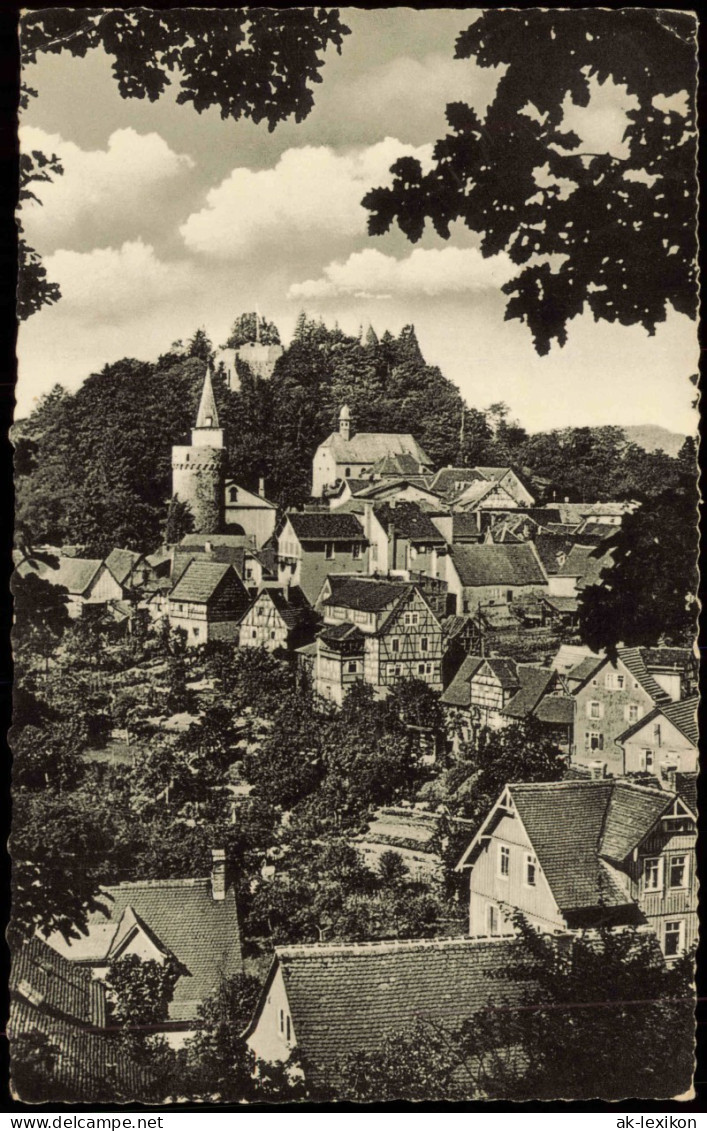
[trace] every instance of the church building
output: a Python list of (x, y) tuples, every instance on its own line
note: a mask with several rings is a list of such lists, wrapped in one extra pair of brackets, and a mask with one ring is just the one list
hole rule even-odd
[(312, 496), (322, 497), (326, 488), (335, 486), (338, 481), (358, 479), (371, 472), (376, 464), (386, 456), (409, 455), (415, 462), (415, 474), (424, 475), (432, 470), (431, 461), (412, 434), (384, 433), (356, 433), (352, 438), (349, 406), (344, 405), (340, 411), (338, 431), (333, 432), (317, 449), (313, 462)]

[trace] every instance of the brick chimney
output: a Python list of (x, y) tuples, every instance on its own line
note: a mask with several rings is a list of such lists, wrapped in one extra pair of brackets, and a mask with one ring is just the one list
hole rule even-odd
[(226, 854), (224, 849), (212, 849), (212, 860), (211, 879), (212, 897), (214, 901), (221, 901), (225, 900), (226, 894)]

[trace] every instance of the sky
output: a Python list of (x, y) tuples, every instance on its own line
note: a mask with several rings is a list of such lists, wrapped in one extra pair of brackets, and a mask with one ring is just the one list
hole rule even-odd
[[(689, 375), (696, 371), (699, 356), (695, 323), (672, 311), (652, 338), (641, 328), (595, 323), (589, 314), (570, 322), (568, 343), (539, 358), (522, 323), (504, 321), (506, 299), (500, 288), (513, 272), (505, 255), (482, 259), (476, 235), (458, 224), (447, 242), (429, 231), (413, 246), (397, 231), (369, 238), (361, 198), (368, 189), (385, 183), (391, 163), (405, 153), (429, 162), (435, 140), (446, 132), (445, 104), (463, 99), (482, 112), (492, 97), (499, 73), (453, 57), (456, 35), (473, 21), (473, 10), (342, 9), (352, 34), (345, 38), (341, 55), (329, 51), (311, 115), (302, 123), (285, 122), (269, 133), (265, 124), (222, 122), (217, 109), (198, 114), (190, 105), (177, 106), (174, 86), (156, 103), (121, 98), (103, 51), (91, 50), (82, 61), (67, 54), (42, 57), (25, 71), (26, 82), (38, 92), (21, 122), (20, 145), (58, 154), (65, 174), (41, 188), (42, 206), (29, 205), (22, 214), (29, 240), (43, 256), (49, 277), (61, 284), (62, 300), (30, 318), (20, 329), (17, 416), (23, 416), (57, 381), (72, 390), (106, 364), (127, 356), (151, 361), (202, 326), (218, 347), (239, 313), (256, 309), (276, 324), (287, 343), (300, 309), (353, 333), (370, 323), (379, 334), (413, 322), (426, 360), (455, 382), (470, 405), (480, 408), (502, 400), (529, 431), (572, 425), (657, 424), (685, 433), (696, 428)], [(619, 154), (628, 101), (625, 90), (595, 84), (588, 109), (566, 108), (566, 124), (594, 147)]]

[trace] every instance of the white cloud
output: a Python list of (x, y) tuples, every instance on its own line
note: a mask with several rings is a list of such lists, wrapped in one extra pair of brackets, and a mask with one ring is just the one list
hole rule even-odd
[(292, 284), (287, 297), (301, 299), (317, 299), (344, 295), (385, 298), (395, 295), (416, 296), (433, 296), (474, 292), (498, 288), (515, 273), (511, 260), (503, 253), (485, 260), (477, 249), (448, 247), (441, 249), (416, 249), (405, 259), (397, 259), (372, 248), (354, 253), (344, 262), (332, 262), (325, 268), (323, 277)]
[(60, 246), (86, 224), (94, 226), (99, 219), (108, 228), (132, 219), (142, 223), (158, 215), (162, 206), (161, 193), (165, 185), (193, 167), (195, 162), (188, 155), (175, 153), (158, 133), (141, 134), (131, 128), (118, 129), (109, 136), (106, 149), (86, 150), (56, 134), (50, 134), (37, 127), (23, 126), (20, 130), (20, 143), (23, 151), (39, 150), (46, 154), (56, 153), (65, 171), (51, 182), (35, 186), (43, 206), (30, 202), (23, 207), (23, 218), (31, 238), (39, 240), (48, 239), (55, 246)]
[(48, 277), (59, 284), (62, 296), (59, 309), (63, 315), (87, 322), (114, 322), (126, 319), (171, 300), (193, 287), (193, 272), (187, 263), (165, 263), (158, 259), (152, 246), (137, 240), (125, 242), (120, 248), (99, 248), (85, 253), (61, 249), (45, 259)]
[(389, 168), (399, 156), (416, 156), (426, 168), (431, 163), (432, 145), (413, 147), (389, 137), (373, 145), (341, 155), (327, 146), (306, 146), (286, 150), (273, 168), (255, 171), (245, 167), (235, 168), (221, 184), (208, 193), (206, 207), (190, 216), (179, 229), (188, 249), (223, 259), (242, 258), (280, 248), (291, 253), (294, 248), (324, 239), (343, 242), (366, 235), (367, 213), (360, 202), (367, 191), (389, 181)]

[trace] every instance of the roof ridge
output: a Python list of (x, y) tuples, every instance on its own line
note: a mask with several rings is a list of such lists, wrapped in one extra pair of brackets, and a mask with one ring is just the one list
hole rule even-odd
[(192, 877), (194, 878), (172, 879), (162, 879), (127, 881), (120, 881), (115, 884), (103, 885), (100, 890), (107, 891), (124, 888), (180, 886), (194, 886), (198, 884), (210, 884), (210, 877)]
[(442, 936), (434, 938), (374, 940), (345, 943), (333, 943), (321, 942), (294, 944), (290, 946), (275, 946), (275, 953), (278, 958), (314, 958), (324, 954), (382, 953), (421, 949), (448, 949), (454, 947), (466, 947), (473, 948), (482, 943), (508, 943), (513, 941), (514, 936), (487, 936), (473, 937), (465, 936)]

